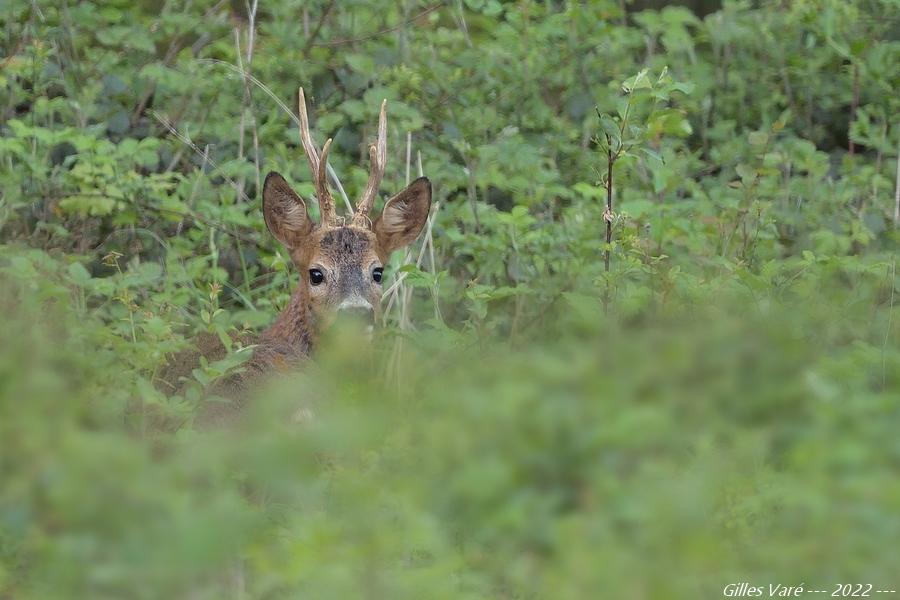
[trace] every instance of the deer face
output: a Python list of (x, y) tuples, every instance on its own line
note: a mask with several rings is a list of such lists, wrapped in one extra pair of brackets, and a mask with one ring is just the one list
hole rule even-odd
[(266, 178), (263, 191), (263, 212), (268, 229), (288, 250), (300, 273), (300, 285), (304, 288), (310, 309), (318, 326), (327, 327), (339, 315), (350, 315), (361, 318), (368, 324), (373, 322), (379, 313), (382, 290), (382, 269), (392, 252), (411, 243), (421, 232), (430, 210), (431, 184), (426, 178), (418, 179), (388, 201), (381, 215), (372, 223), (354, 219), (348, 224), (334, 224), (323, 215), (323, 223), (315, 224), (308, 215), (305, 202), (289, 186), (280, 174), (272, 172)]
[(373, 222), (369, 217), (384, 172), (386, 160), (386, 101), (382, 102), (376, 143), (370, 146), (371, 169), (369, 179), (352, 216), (345, 219), (338, 219), (326, 178), (328, 153), (331, 143), (330, 138), (319, 151), (310, 134), (304, 94), (302, 87), (299, 92), (300, 137), (314, 180), (321, 216), (320, 223), (314, 224), (308, 214), (305, 202), (293, 191), (281, 175), (271, 172), (266, 178), (263, 190), (263, 213), (268, 229), (289, 251), (301, 274), (300, 286), (318, 329), (328, 325), (338, 313), (355, 314), (372, 323), (379, 312), (381, 295), (382, 269), (391, 252), (414, 241), (424, 226), (430, 210), (431, 184), (425, 177), (419, 178), (387, 202), (381, 215)]

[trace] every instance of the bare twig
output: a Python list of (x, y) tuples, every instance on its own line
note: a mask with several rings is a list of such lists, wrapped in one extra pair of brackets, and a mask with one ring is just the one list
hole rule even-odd
[(855, 153), (855, 145), (849, 130), (855, 121), (858, 108), (860, 96), (860, 77), (858, 64), (854, 60), (853, 69), (853, 94), (847, 132), (848, 138), (848, 151), (851, 158)]
[[(386, 323), (394, 303), (399, 299), (401, 312), (399, 321), (401, 329), (405, 329), (407, 324), (406, 312), (412, 289), (407, 288), (404, 283), (408, 273), (403, 271), (394, 282), (382, 295), (382, 301), (387, 297), (388, 303), (384, 313), (383, 323)], [(417, 268), (421, 267), (426, 249), (429, 254), (432, 274), (436, 274), (436, 265), (434, 256), (433, 229), (434, 220), (440, 209), (440, 202), (436, 202), (427, 219), (425, 234), (415, 263)], [(437, 301), (437, 290), (432, 290), (433, 297), (435, 304), (435, 315), (437, 319), (442, 320), (442, 316)], [(403, 264), (408, 264), (413, 255), (410, 248), (404, 257)], [(423, 176), (422, 171), (421, 156), (419, 153), (419, 177)]]
[[(385, 310), (385, 322), (390, 311), (402, 287), (403, 282), (409, 273), (403, 272), (398, 276), (396, 281), (382, 294), (382, 300), (390, 296), (387, 307)], [(440, 202), (434, 204), (434, 206), (426, 222), (426, 236), (420, 249), (415, 263), (417, 268), (421, 266), (427, 246), (425, 242), (433, 239), (432, 234), (433, 219), (440, 209)], [(403, 263), (407, 265), (412, 257), (412, 251), (408, 251), (404, 259)]]
[(247, 34), (246, 69), (241, 63), (241, 59), (239, 42), (236, 43), (238, 60), (241, 71), (246, 71), (242, 79), (244, 86), (244, 96), (242, 100), (241, 131), (241, 148), (243, 144), (243, 124), (245, 116), (245, 106), (251, 110), (251, 119), (254, 153), (255, 181), (257, 190), (261, 190), (261, 172), (259, 160), (259, 141), (257, 121), (253, 109), (252, 89), (246, 76), (250, 73), (255, 47), (255, 28), (258, 0), (252, 0), (252, 3), (248, 0), (246, 6), (249, 19)]
[(411, 131), (407, 131), (406, 159), (405, 185), (409, 186), (410, 180), (411, 154)]

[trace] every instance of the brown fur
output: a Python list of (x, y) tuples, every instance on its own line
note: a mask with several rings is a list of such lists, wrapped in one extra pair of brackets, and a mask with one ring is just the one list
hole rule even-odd
[[(373, 319), (378, 316), (382, 286), (373, 280), (373, 270), (385, 264), (391, 252), (414, 241), (423, 228), (430, 210), (431, 184), (426, 178), (419, 178), (387, 202), (381, 216), (370, 226), (314, 224), (307, 213), (306, 204), (289, 186), (282, 176), (273, 172), (266, 177), (263, 193), (263, 213), (268, 229), (287, 249), (300, 274), (300, 280), (287, 308), (281, 312), (271, 326), (258, 336), (242, 338), (241, 343), (256, 343), (252, 356), (239, 372), (217, 381), (208, 392), (231, 399), (229, 403), (205, 402), (198, 416), (199, 425), (206, 426), (224, 423), (239, 413), (249, 389), (262, 377), (274, 372), (290, 369), (309, 357), (321, 332), (333, 322), (339, 307), (346, 304), (371, 306)], [(212, 361), (226, 357), (226, 350), (218, 338), (208, 334), (196, 338), (196, 349), (175, 354), (159, 375), (158, 388), (169, 394), (179, 392), (202, 356)], [(318, 269), (324, 276), (324, 281), (317, 286), (312, 283), (309, 269)]]

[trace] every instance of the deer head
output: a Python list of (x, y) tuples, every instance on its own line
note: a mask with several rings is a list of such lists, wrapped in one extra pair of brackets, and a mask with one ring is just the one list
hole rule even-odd
[(384, 173), (387, 153), (386, 142), (386, 101), (381, 105), (376, 143), (369, 147), (371, 166), (369, 179), (352, 215), (339, 218), (327, 182), (327, 159), (332, 140), (328, 138), (320, 152), (310, 134), (304, 94), (301, 87), (299, 94), (300, 136), (315, 184), (315, 192), (321, 215), (320, 223), (311, 221), (305, 201), (295, 193), (280, 174), (271, 171), (266, 177), (263, 190), (263, 212), (267, 228), (287, 249), (300, 274), (300, 282), (295, 297), (308, 308), (318, 329), (329, 324), (338, 314), (353, 314), (371, 322), (378, 316), (382, 291), (383, 266), (392, 252), (413, 242), (422, 230), (430, 211), (431, 185), (427, 178), (419, 178), (386, 202), (380, 216), (373, 220), (369, 217)]

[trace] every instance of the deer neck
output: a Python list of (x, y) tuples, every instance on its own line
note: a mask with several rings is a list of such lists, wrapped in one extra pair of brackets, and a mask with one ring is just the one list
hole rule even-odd
[(309, 355), (315, 337), (314, 324), (314, 318), (310, 309), (308, 294), (301, 284), (294, 292), (288, 305), (278, 316), (272, 325), (261, 334), (262, 342), (274, 345), (284, 352), (299, 356), (305, 356)]

